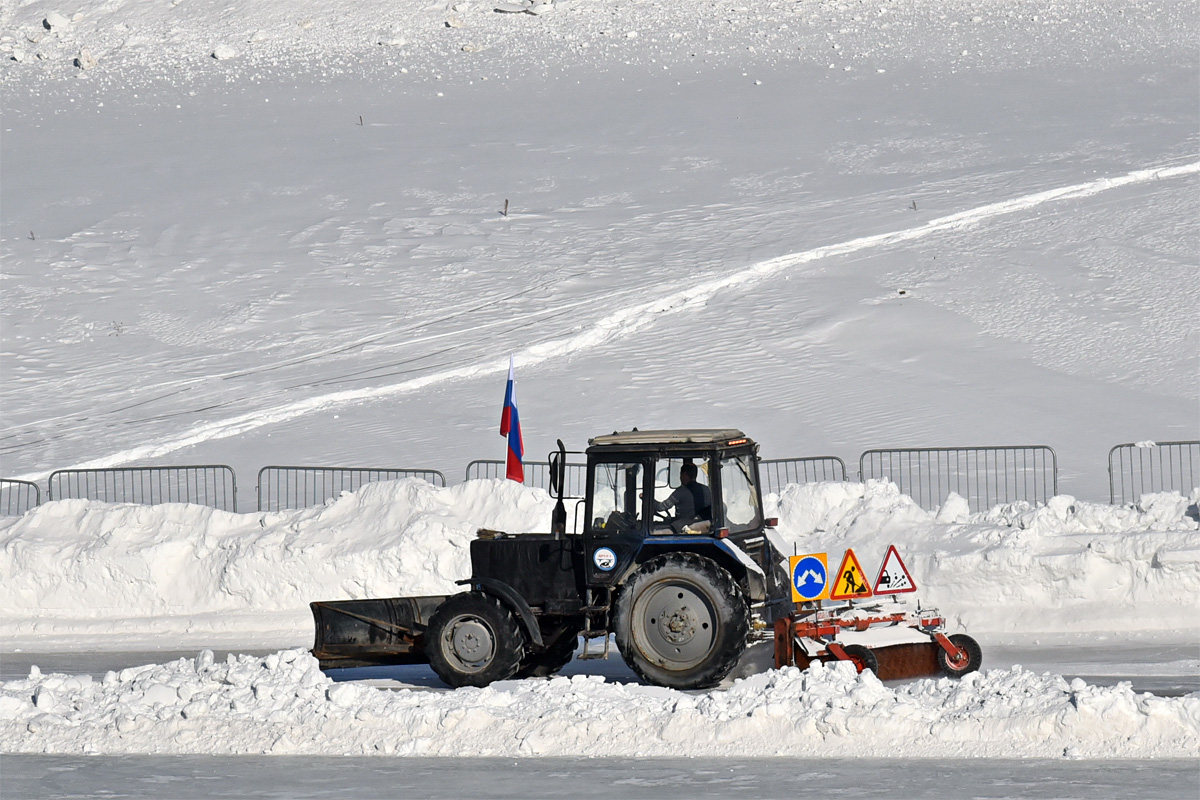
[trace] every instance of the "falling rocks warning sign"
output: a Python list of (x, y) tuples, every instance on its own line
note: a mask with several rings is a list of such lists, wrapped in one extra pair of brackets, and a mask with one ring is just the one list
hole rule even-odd
[(917, 587), (894, 545), (890, 545), (878, 575), (875, 581), (873, 590), (875, 595), (897, 594), (916, 591)]

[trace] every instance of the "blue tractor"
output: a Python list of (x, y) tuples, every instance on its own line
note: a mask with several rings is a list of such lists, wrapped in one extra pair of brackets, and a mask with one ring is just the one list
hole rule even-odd
[[(649, 683), (680, 689), (711, 688), (731, 671), (750, 642), (771, 637), (773, 620), (791, 610), (787, 571), (781, 565), (782, 543), (763, 514), (756, 444), (737, 429), (639, 431), (635, 429), (592, 438), (586, 451), (586, 475), (582, 497), (571, 498), (566, 491), (567, 452), (561, 444), (550, 460), (551, 490), (557, 499), (549, 533), (515, 533), (481, 530), (471, 545), (472, 575), (460, 582), (467, 591), (446, 596), (312, 602), (316, 631), (315, 653), (324, 668), (426, 662), (449, 686), (483, 686), (502, 679), (552, 675), (572, 659), (581, 635), (585, 644), (581, 658), (607, 655), (611, 633), (622, 657), (634, 672)], [(568, 533), (566, 503), (572, 499), (584, 522)]]

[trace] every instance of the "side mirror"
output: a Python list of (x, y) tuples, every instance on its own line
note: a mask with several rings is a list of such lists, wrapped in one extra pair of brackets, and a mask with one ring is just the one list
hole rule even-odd
[(550, 475), (550, 493), (558, 499), (552, 514), (551, 531), (557, 539), (565, 534), (566, 524), (566, 512), (563, 500), (565, 485), (565, 469), (566, 461), (565, 446), (560, 438), (557, 442), (559, 450), (551, 454), (549, 459)]
[(566, 463), (564, 442), (557, 440), (558, 450), (549, 454), (549, 473), (550, 495), (561, 498), (565, 493), (565, 469)]

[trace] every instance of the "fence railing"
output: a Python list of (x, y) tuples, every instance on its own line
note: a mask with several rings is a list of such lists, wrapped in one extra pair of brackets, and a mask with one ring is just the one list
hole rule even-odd
[(991, 447), (878, 449), (865, 451), (860, 457), (859, 480), (888, 478), (923, 508), (932, 510), (942, 505), (951, 491), (966, 498), (972, 511), (979, 512), (997, 504), (1024, 501), (1036, 504), (1045, 502), (1057, 493), (1057, 456), (1051, 447), (1041, 445)]
[(1200, 485), (1200, 441), (1176, 441), (1172, 442), (1151, 442), (1120, 444), (1110, 450), (1108, 460), (1110, 483), (1110, 504), (1122, 504), (1139, 501), (1141, 494), (1174, 490), (1186, 495)]
[(842, 459), (834, 456), (763, 460), (759, 462), (760, 479), (766, 492), (778, 492), (788, 484), (800, 484), (827, 481), (846, 481), (846, 465)]
[(319, 506), (343, 493), (356, 491), (367, 483), (412, 478), (418, 478), (434, 485), (446, 487), (445, 475), (438, 470), (395, 468), (267, 466), (259, 471), (257, 481), (258, 511), (275, 511)]
[[(973, 511), (985, 510), (996, 504), (1020, 501), (1043, 503), (1058, 492), (1057, 455), (1046, 445), (988, 447), (871, 449), (860, 455), (858, 480), (888, 478), (925, 509), (936, 509), (952, 491), (967, 499)], [(236, 480), (233, 470), (224, 464), (75, 470), (59, 470), (50, 475), (46, 496), (51, 500), (74, 498), (142, 504), (195, 503), (236, 512)], [(445, 475), (437, 470), (401, 468), (267, 466), (258, 471), (257, 505), (260, 512), (314, 506), (370, 482), (416, 477), (438, 486), (447, 486)], [(1147, 492), (1178, 491), (1186, 495), (1200, 484), (1200, 441), (1130, 443), (1115, 446), (1109, 451), (1110, 503), (1134, 502)], [(765, 492), (779, 492), (786, 484), (848, 480), (846, 462), (834, 456), (762, 460), (759, 471)], [(0, 477), (0, 515), (22, 515), (42, 502), (42, 491), (36, 483)], [(466, 466), (465, 480), (505, 477), (504, 460), (474, 460)], [(565, 469), (565, 496), (579, 498), (586, 494), (586, 464), (568, 463)], [(526, 462), (524, 484), (550, 490), (549, 462)]]
[(21, 480), (0, 478), (0, 516), (20, 516), (41, 503), (41, 494), (40, 487), (34, 483)]
[(236, 479), (232, 469), (224, 465), (141, 467), (55, 471), (49, 478), (48, 497), (53, 500), (73, 498), (118, 503), (131, 503), (149, 505), (168, 503), (194, 503), (228, 511), (236, 511)]
[[(502, 460), (476, 460), (469, 463), (465, 472), (465, 480), (484, 479), (503, 479), (506, 474), (506, 462)], [(566, 463), (564, 473), (565, 497), (583, 497), (586, 489), (586, 464)], [(548, 462), (524, 462), (524, 485), (538, 487), (550, 492), (550, 466)]]

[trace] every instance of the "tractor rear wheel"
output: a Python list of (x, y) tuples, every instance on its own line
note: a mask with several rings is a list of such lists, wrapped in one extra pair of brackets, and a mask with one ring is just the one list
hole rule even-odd
[(522, 660), (525, 648), (524, 636), (511, 612), (492, 596), (475, 591), (450, 596), (439, 606), (430, 619), (425, 638), (425, 650), (431, 667), (442, 680), (453, 688), (468, 686), (481, 687), (513, 676)]
[(745, 649), (749, 624), (748, 604), (741, 589), (729, 572), (708, 558), (691, 553), (669, 553), (644, 563), (621, 588), (615, 606), (616, 643), (624, 659), (631, 669), (647, 682), (678, 689), (708, 688), (717, 684), (732, 670)]

